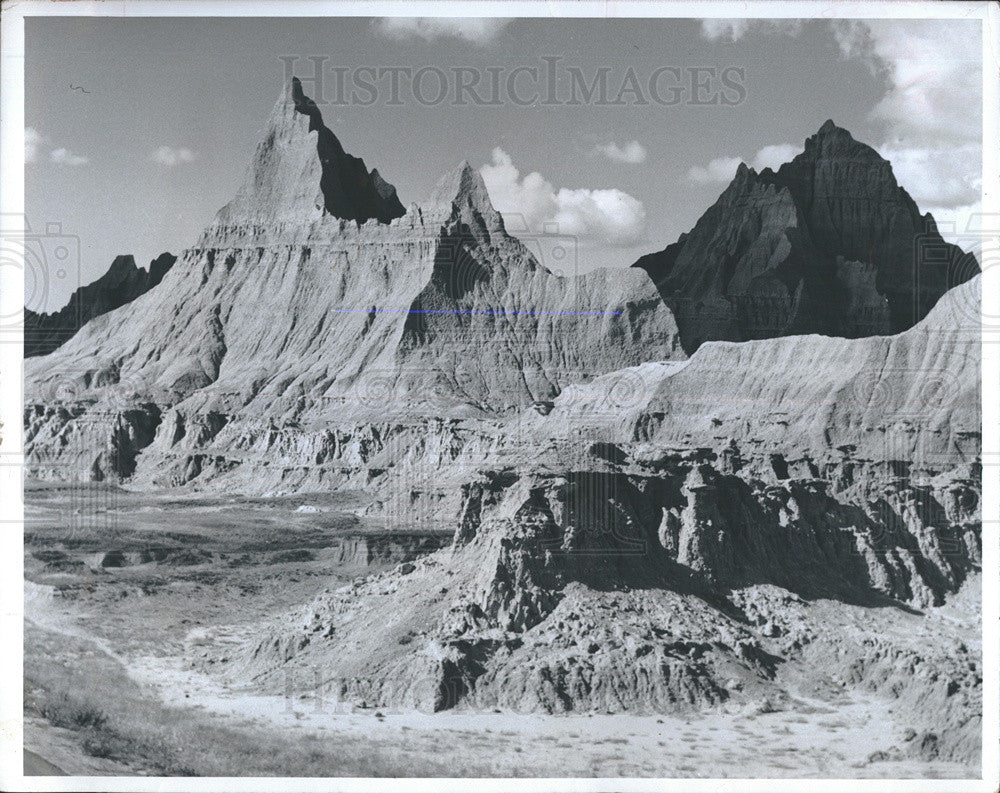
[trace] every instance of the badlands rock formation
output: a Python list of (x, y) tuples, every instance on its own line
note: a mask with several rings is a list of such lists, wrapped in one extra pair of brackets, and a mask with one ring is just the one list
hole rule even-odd
[(24, 354), (25, 358), (48, 354), (77, 333), (83, 325), (96, 317), (127, 304), (156, 286), (176, 261), (176, 257), (169, 253), (163, 253), (151, 262), (148, 270), (137, 267), (132, 256), (117, 256), (105, 274), (92, 283), (77, 289), (63, 308), (54, 313), (38, 313), (26, 308), (24, 314)]
[(223, 226), (256, 221), (272, 225), (283, 220), (293, 223), (305, 221), (319, 206), (335, 217), (364, 223), (370, 219), (385, 223), (406, 214), (394, 187), (383, 179), (376, 169), (369, 173), (363, 161), (345, 152), (338, 138), (324, 125), (317, 104), (304, 95), (298, 78), (293, 78), (290, 88), (275, 107), (241, 187), (236, 196), (217, 216), (215, 224)]
[(325, 698), (371, 707), (406, 706), (435, 710), (470, 706), (546, 712), (590, 710), (647, 712), (784, 706), (795, 678), (874, 690), (897, 700), (896, 713), (915, 727), (908, 752), (971, 761), (977, 756), (982, 669), (976, 652), (937, 625), (929, 642), (910, 609), (935, 610), (977, 580), (981, 541), (979, 440), (978, 277), (947, 295), (917, 327), (897, 336), (854, 340), (805, 336), (744, 344), (708, 343), (687, 363), (647, 363), (565, 389), (544, 411), (530, 407), (491, 436), (471, 440), (446, 464), (435, 458), (437, 492), (421, 488), (416, 457), (398, 460), (398, 477), (383, 473), (375, 492), (401, 494), (397, 502), (411, 519), (421, 508), (456, 527), (451, 548), (337, 590), (262, 629), (228, 665), (233, 679), (279, 689), (295, 679), (306, 690), (321, 669)]
[(220, 211), (195, 248), (185, 251), (162, 285), (125, 308), (96, 319), (50, 357), (27, 363), (28, 466), (44, 476), (69, 471), (99, 478), (146, 477), (173, 484), (245, 466), (247, 480), (272, 489), (271, 470), (323, 482), (369, 434), (384, 439), (392, 421), (502, 414), (553, 396), (573, 381), (647, 360), (683, 357), (672, 316), (649, 278), (639, 270), (603, 270), (574, 279), (554, 275), (522, 242), (507, 234), (478, 173), (465, 162), (441, 180), (430, 199), (389, 222), (348, 220), (329, 211), (344, 198), (331, 171), (346, 162), (341, 181), (358, 172), (351, 157), (321, 162), (324, 135), (317, 109), (300, 99), (295, 86), (278, 101), (237, 197)]
[(917, 629), (973, 586), (980, 559), (979, 277), (958, 249), (955, 267), (910, 266), (921, 218), (884, 163), (843, 131), (826, 124), (801, 156), (775, 173), (745, 169), (688, 236), (633, 268), (561, 278), (507, 232), (477, 172), (464, 163), (443, 178), (428, 200), (399, 213), (392, 189), (341, 148), (297, 83), (277, 103), (240, 191), (156, 289), (92, 321), (52, 354), (26, 362), (26, 458), (30, 474), (255, 494), (358, 487), (372, 494), (365, 516), (403, 533), (423, 522), (454, 527), (449, 547), (320, 597), (249, 637), (241, 653), (217, 660), (236, 681), (285, 690), (289, 671), (320, 668), (334, 696), (370, 705), (624, 711), (745, 707), (788, 700), (790, 670), (812, 671), (896, 698), (921, 735), (914, 749), (967, 760), (975, 756), (981, 673), (977, 652), (935, 621), (931, 641), (916, 641)]
[(804, 152), (775, 171), (767, 168), (759, 174), (742, 163), (732, 183), (692, 229), (662, 251), (642, 257), (635, 266), (648, 271), (676, 316), (685, 350), (690, 353), (707, 340), (739, 341), (805, 333), (855, 337), (902, 332), (924, 317), (944, 292), (980, 272), (976, 258), (943, 241), (930, 214), (921, 215), (915, 203), (896, 181), (890, 164), (869, 146), (854, 140), (850, 133), (828, 120), (806, 143)]

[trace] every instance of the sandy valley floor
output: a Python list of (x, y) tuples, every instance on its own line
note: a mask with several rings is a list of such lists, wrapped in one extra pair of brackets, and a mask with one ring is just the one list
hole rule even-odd
[[(379, 528), (354, 518), (352, 496), (263, 499), (253, 503), (207, 498), (167, 499), (96, 488), (106, 507), (82, 527), (66, 489), (33, 485), (27, 493), (25, 616), (25, 769), (32, 773), (254, 775), (429, 775), (723, 777), (969, 777), (974, 771), (960, 764), (903, 759), (908, 725), (892, 715), (892, 703), (859, 690), (833, 686), (798, 695), (789, 707), (680, 715), (539, 715), (495, 712), (426, 713), (350, 708), (304, 695), (292, 698), (231, 690), (196, 662), (203, 651), (237, 642), (266, 616), (308, 599), (322, 588), (392, 566), (413, 549), (370, 542), (366, 553), (345, 554), (343, 537), (378, 536)], [(974, 623), (942, 612), (939, 622), (973, 634)]]

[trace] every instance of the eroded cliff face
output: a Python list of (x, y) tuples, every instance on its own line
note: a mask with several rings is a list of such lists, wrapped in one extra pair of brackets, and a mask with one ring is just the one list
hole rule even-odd
[(242, 651), (223, 665), (234, 679), (278, 688), (322, 670), (326, 697), (350, 704), (426, 708), (485, 707), (534, 712), (667, 712), (783, 706), (789, 698), (827, 686), (854, 686), (896, 700), (896, 713), (915, 727), (907, 752), (975, 762), (982, 673), (978, 652), (950, 626), (949, 604), (979, 586), (981, 536), (978, 329), (979, 278), (948, 294), (921, 324), (898, 336), (854, 340), (812, 337), (704, 345), (689, 361), (645, 364), (564, 389), (557, 398), (471, 434), (460, 422), (438, 426), (435, 442), (402, 445), (393, 465), (368, 468), (378, 498), (370, 513), (406, 524), (421, 519), (455, 526), (451, 548), (322, 596), (249, 637)]
[(317, 111), (294, 85), (276, 106), (238, 195), (221, 211), (195, 247), (184, 252), (159, 288), (92, 322), (53, 355), (26, 365), (28, 468), (41, 475), (67, 474), (181, 484), (245, 466), (247, 482), (279, 466), (275, 453), (283, 446), (289, 470), (323, 459), (329, 430), (340, 436), (356, 427), (421, 426), (429, 419), (504, 415), (553, 396), (586, 373), (610, 371), (645, 360), (683, 357), (672, 316), (647, 276), (637, 270), (600, 271), (575, 279), (554, 275), (518, 240), (508, 235), (478, 173), (465, 162), (442, 179), (429, 200), (396, 217), (393, 192), (329, 140)]
[[(365, 512), (402, 536), (417, 523), (455, 528), (449, 547), (333, 592), (262, 628), (226, 666), (236, 679), (284, 689), (288, 670), (321, 666), (340, 698), (380, 705), (622, 711), (745, 707), (762, 697), (788, 697), (787, 669), (823, 664), (830, 678), (890, 689), (928, 730), (948, 713), (940, 755), (968, 758), (981, 671), (976, 656), (938, 620), (934, 644), (914, 642), (914, 630), (974, 583), (980, 559), (979, 278), (941, 295), (942, 279), (912, 282), (923, 319), (911, 328), (901, 313), (901, 247), (916, 222), (889, 171), (851, 166), (858, 145), (826, 126), (794, 169), (757, 175), (744, 168), (716, 207), (658, 264), (573, 278), (557, 277), (507, 232), (477, 172), (464, 163), (443, 178), (429, 200), (396, 215), (394, 191), (326, 136), (317, 110), (294, 87), (279, 101), (238, 195), (151, 292), (90, 322), (53, 354), (26, 362), (26, 461), (30, 475), (269, 495), (350, 486), (372, 494)], [(829, 203), (844, 182), (870, 177), (861, 210)], [(658, 289), (647, 273), (661, 267), (672, 285)], [(889, 222), (879, 215), (891, 199), (902, 207)], [(906, 670), (946, 670), (933, 679)]]
[(980, 537), (978, 470), (954, 470), (916, 483), (876, 481), (834, 492), (823, 479), (757, 477), (705, 452), (673, 452), (651, 466), (622, 451), (612, 465), (603, 454), (559, 472), (490, 472), (465, 488), (452, 548), (319, 596), (315, 601), (265, 626), (220, 665), (235, 680), (278, 690), (295, 680), (304, 691), (321, 675), (324, 700), (369, 707), (497, 708), (526, 712), (683, 712), (785, 706), (800, 674), (813, 684), (869, 687), (899, 701), (899, 714), (932, 738), (939, 757), (974, 758), (976, 698), (982, 688), (977, 654), (944, 629), (930, 642), (920, 638), (924, 625), (960, 588), (976, 586)]
[(902, 332), (923, 318), (947, 290), (964, 282), (980, 271), (975, 257), (942, 240), (930, 214), (922, 216), (907, 192), (896, 181), (889, 162), (830, 121), (805, 142), (805, 151), (776, 171), (756, 172), (742, 163), (733, 181), (690, 232), (662, 251), (645, 256), (633, 265), (648, 272), (675, 313), (686, 352), (691, 353), (707, 340), (740, 341), (814, 332), (851, 338)]

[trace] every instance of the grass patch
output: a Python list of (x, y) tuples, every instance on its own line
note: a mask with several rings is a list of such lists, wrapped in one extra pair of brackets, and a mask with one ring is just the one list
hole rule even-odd
[(74, 731), (85, 754), (122, 763), (138, 772), (169, 776), (421, 776), (490, 775), (491, 768), (464, 757), (459, 761), (442, 751), (440, 761), (417, 750), (408, 751), (395, 742), (377, 742), (350, 735), (323, 736), (297, 732), (285, 735), (279, 729), (267, 730), (248, 723), (229, 727), (214, 723), (208, 714), (162, 706), (151, 692), (143, 690), (128, 677), (121, 665), (90, 643), (26, 626), (25, 635), (25, 712), (40, 715), (53, 724)]

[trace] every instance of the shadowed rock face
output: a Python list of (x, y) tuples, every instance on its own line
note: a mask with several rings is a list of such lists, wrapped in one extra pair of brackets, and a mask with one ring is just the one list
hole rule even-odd
[(332, 591), (262, 626), (238, 651), (216, 656), (234, 680), (278, 690), (310, 668), (323, 667), (340, 702), (437, 710), (469, 706), (533, 712), (679, 712), (750, 707), (760, 695), (780, 703), (796, 674), (804, 675), (812, 692), (825, 677), (894, 698), (893, 715), (940, 739), (940, 756), (976, 761), (982, 676), (978, 654), (940, 624), (922, 625), (944, 603), (974, 585), (981, 566), (979, 349), (979, 277), (949, 292), (920, 324), (897, 336), (857, 339), (802, 337), (704, 345), (688, 362), (649, 363), (564, 389), (543, 412), (532, 409), (442, 457), (443, 442), (405, 440), (406, 459), (376, 473), (381, 512), (405, 524), (422, 514), (456, 529), (451, 548)]
[(24, 314), (24, 354), (26, 358), (48, 354), (72, 337), (82, 326), (94, 318), (125, 305), (157, 286), (173, 265), (177, 257), (169, 253), (163, 253), (152, 261), (148, 270), (136, 266), (134, 259), (131, 255), (117, 256), (107, 272), (97, 280), (76, 290), (65, 307), (54, 313), (38, 313), (26, 308)]
[(395, 187), (384, 180), (376, 169), (369, 174), (362, 159), (347, 154), (333, 132), (323, 124), (322, 116), (315, 102), (305, 95), (298, 79), (292, 78), (292, 95), (295, 111), (310, 118), (309, 131), (317, 131), (317, 152), (322, 168), (321, 186), (326, 210), (338, 218), (353, 220), (363, 223), (373, 217), (384, 224), (406, 212), (397, 196)]
[(930, 214), (921, 216), (913, 200), (896, 182), (890, 163), (829, 120), (806, 144), (804, 152), (775, 172), (767, 168), (759, 174), (742, 163), (733, 181), (691, 231), (660, 252), (641, 257), (634, 265), (648, 272), (675, 313), (685, 351), (690, 354), (703, 342), (713, 340), (740, 341), (806, 333), (856, 337), (903, 332), (925, 316), (945, 291), (980, 272), (976, 258), (943, 241)]

